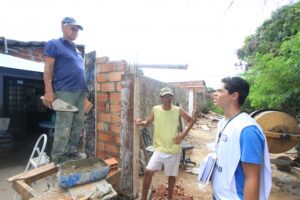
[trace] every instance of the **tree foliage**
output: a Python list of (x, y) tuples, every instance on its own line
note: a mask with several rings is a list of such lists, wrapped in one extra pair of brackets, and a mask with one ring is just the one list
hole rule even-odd
[(291, 5), (285, 6), (273, 13), (271, 18), (263, 23), (257, 30), (255, 34), (247, 37), (242, 48), (237, 51), (239, 59), (246, 62), (246, 70), (243, 75), (251, 84), (251, 91), (249, 97), (251, 106), (255, 109), (269, 108), (281, 110), (292, 115), (299, 115), (300, 111), (300, 27), (300, 2)]

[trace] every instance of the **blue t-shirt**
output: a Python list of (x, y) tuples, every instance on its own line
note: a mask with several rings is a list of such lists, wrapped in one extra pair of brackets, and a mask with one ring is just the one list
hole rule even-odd
[(74, 45), (67, 41), (62, 38), (58, 39), (54, 39), (49, 41), (46, 45), (44, 51), (44, 55), (55, 58), (55, 62), (53, 72), (53, 83), (54, 91), (65, 91), (70, 92), (87, 90), (87, 85), (85, 76), (83, 59), (81, 53), (76, 49)]
[(241, 156), (240, 161), (237, 168), (235, 172), (235, 177), (237, 193), (240, 198), (240, 199), (244, 199), (244, 175), (242, 166), (242, 162), (250, 163), (260, 165), (263, 163), (264, 149), (264, 139), (263, 135), (260, 131), (256, 126), (252, 125), (253, 126), (248, 126), (244, 128), (240, 136), (240, 144)]

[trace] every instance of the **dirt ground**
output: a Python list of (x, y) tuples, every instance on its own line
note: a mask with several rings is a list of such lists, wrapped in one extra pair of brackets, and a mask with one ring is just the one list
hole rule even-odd
[[(186, 140), (193, 145), (194, 149), (188, 152), (188, 156), (198, 165), (185, 168), (181, 165), (179, 175), (177, 178), (175, 196), (175, 200), (207, 200), (212, 199), (211, 188), (209, 184), (205, 187), (199, 187), (197, 179), (198, 175), (190, 172), (186, 172), (186, 170), (192, 170), (197, 171), (199, 164), (204, 157), (210, 150), (213, 145), (216, 129), (216, 123), (206, 118), (201, 118), (194, 126)], [(31, 152), (33, 144), (23, 143), (23, 148), (16, 152), (17, 157), (8, 157), (5, 159), (0, 160), (0, 200), (7, 200), (12, 199), (14, 193), (10, 183), (6, 181), (7, 178), (24, 171), (27, 162)], [(272, 175), (273, 181), (270, 200), (300, 200), (300, 179), (290, 173), (278, 171), (276, 166), (272, 164)], [(163, 194), (166, 194), (167, 183), (167, 179), (163, 172), (158, 172), (153, 176), (152, 187), (155, 192), (152, 199), (161, 200), (166, 199)], [(282, 155), (286, 155), (292, 157), (293, 154), (286, 152), (288, 153), (277, 155), (279, 154), (271, 154), (271, 157), (274, 158)], [(141, 192), (143, 176), (139, 176), (139, 190)], [(210, 130), (205, 130), (206, 126)]]
[[(198, 164), (195, 166), (188, 167), (185, 169), (182, 165), (180, 168), (180, 173), (177, 179), (175, 191), (175, 199), (180, 200), (205, 200), (212, 199), (212, 194), (210, 185), (204, 186), (199, 186), (197, 179), (197, 175), (185, 170), (193, 170), (197, 171), (200, 162), (211, 149), (214, 139), (216, 131), (216, 123), (210, 120), (205, 118), (201, 118), (194, 126), (189, 135), (187, 139), (195, 148), (189, 152), (190, 159)], [(289, 200), (300, 200), (300, 179), (290, 173), (278, 171), (275, 165), (272, 164), (272, 176), (273, 182), (270, 196), (269, 200), (280, 200), (284, 199)], [(157, 172), (154, 176), (152, 182), (152, 187), (154, 191), (153, 195), (153, 199), (157, 200), (161, 200), (166, 199), (167, 189), (167, 179), (163, 172)], [(274, 154), (269, 155), (274, 159), (280, 155)], [(140, 188), (142, 184), (143, 175), (140, 178)], [(204, 130), (207, 126), (210, 130)], [(281, 155), (287, 155), (286, 153)]]

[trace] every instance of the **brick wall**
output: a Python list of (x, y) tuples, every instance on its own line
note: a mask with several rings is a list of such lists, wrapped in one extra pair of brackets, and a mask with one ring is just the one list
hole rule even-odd
[(116, 158), (120, 160), (120, 139), (121, 121), (120, 117), (121, 107), (121, 75), (125, 73), (127, 66), (126, 61), (118, 61), (110, 62), (107, 57), (102, 58), (96, 58), (96, 88), (97, 86), (96, 100), (97, 104), (96, 119), (97, 124), (96, 129), (97, 139), (96, 152), (96, 156), (106, 159), (112, 157)]
[[(96, 114), (96, 156), (106, 159), (113, 157), (118, 159), (120, 163), (121, 123), (121, 76), (126, 73), (128, 67), (126, 61), (116, 61), (112, 62), (106, 57), (96, 59), (96, 89), (97, 87), (96, 100), (97, 107)], [(135, 107), (135, 109), (139, 109), (141, 115), (140, 117), (144, 119), (154, 105), (160, 104), (159, 91), (162, 87), (168, 86), (168, 84), (146, 77), (140, 77), (139, 85), (140, 107)], [(178, 103), (183, 109), (187, 110), (188, 102), (188, 91), (182, 88), (175, 88), (170, 85), (174, 90), (176, 96), (174, 103)]]

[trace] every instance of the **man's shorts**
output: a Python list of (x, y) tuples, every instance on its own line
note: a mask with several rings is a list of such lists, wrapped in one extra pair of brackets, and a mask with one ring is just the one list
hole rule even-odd
[(158, 151), (154, 151), (153, 155), (152, 155), (146, 168), (149, 170), (154, 171), (161, 170), (162, 168), (163, 165), (164, 167), (164, 171), (166, 176), (176, 176), (178, 175), (181, 153), (175, 154), (168, 154), (162, 153)]

